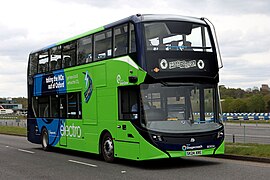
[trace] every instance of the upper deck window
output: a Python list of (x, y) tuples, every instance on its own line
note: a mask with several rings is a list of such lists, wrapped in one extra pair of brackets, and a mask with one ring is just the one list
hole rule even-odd
[(118, 56), (127, 54), (128, 50), (128, 25), (126, 24), (124, 25), (119, 26), (115, 28), (114, 27), (114, 32), (115, 46), (114, 51), (116, 52), (114, 52), (115, 54), (113, 55)]
[(146, 23), (144, 24), (145, 32), (146, 43), (146, 47), (148, 51), (158, 51), (162, 50), (165, 51), (190, 51), (211, 52), (213, 51), (211, 45), (208, 31), (206, 27), (202, 25), (198, 24), (194, 24), (189, 22), (183, 22), (170, 21), (166, 22), (160, 22)]
[(38, 62), (37, 64), (38, 58), (38, 53), (34, 53), (36, 54), (31, 54), (30, 56), (29, 71), (29, 75), (33, 75), (37, 73), (37, 66)]
[(54, 70), (59, 69), (62, 67), (61, 64), (61, 46), (58, 46), (53, 48), (49, 51), (51, 52), (50, 55), (51, 56), (50, 59), (50, 70)]
[(88, 63), (92, 61), (92, 36), (90, 36), (92, 35), (88, 36), (78, 40), (78, 48), (77, 46), (78, 52), (78, 64), (83, 64)]
[(95, 61), (104, 59), (108, 58), (112, 56), (112, 30), (110, 29), (111, 30), (103, 31), (94, 35), (95, 49), (95, 57), (94, 59)]
[(39, 73), (43, 73), (48, 71), (49, 63), (48, 51), (45, 51), (39, 54), (39, 56), (38, 72)]
[(70, 67), (75, 65), (76, 59), (76, 55), (75, 42), (73, 42), (63, 45), (62, 54), (62, 61), (64, 68)]

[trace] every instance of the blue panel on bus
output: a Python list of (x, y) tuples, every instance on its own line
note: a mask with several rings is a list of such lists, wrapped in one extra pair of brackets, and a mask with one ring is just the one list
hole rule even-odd
[(39, 132), (41, 133), (42, 129), (42, 128), (46, 128), (48, 132), (49, 138), (49, 142), (48, 142), (50, 146), (55, 146), (59, 141), (61, 137), (61, 133), (60, 131), (61, 125), (62, 127), (65, 122), (65, 120), (55, 119), (37, 118), (37, 123)]
[(42, 94), (42, 78), (43, 74), (39, 74), (39, 75), (34, 76), (34, 87), (33, 85), (34, 89), (34, 96), (41, 96)]
[(52, 73), (48, 74), (40, 74), (35, 76), (34, 79), (34, 96), (40, 96), (46, 94), (57, 94), (66, 93), (66, 80), (64, 70), (57, 70)]

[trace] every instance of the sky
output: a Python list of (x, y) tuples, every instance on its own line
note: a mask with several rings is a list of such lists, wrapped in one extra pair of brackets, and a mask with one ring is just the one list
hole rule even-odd
[(144, 14), (173, 14), (196, 17), (207, 17), (215, 26), (224, 66), (220, 71), (220, 85), (224, 85), (231, 88), (240, 88), (244, 89), (256, 87), (261, 87), (261, 84), (270, 84), (270, 0), (194, 0), (190, 1), (184, 0), (138, 0), (134, 1), (118, 0), (10, 0), (6, 1), (0, 0), (0, 97), (27, 97), (26, 75), (28, 56), (30, 52), (79, 34), (124, 18), (137, 13)]

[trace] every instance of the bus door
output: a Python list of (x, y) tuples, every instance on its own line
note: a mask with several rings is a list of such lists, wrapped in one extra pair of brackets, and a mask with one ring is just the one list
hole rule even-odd
[(117, 124), (117, 132), (116, 143), (117, 145), (115, 146), (117, 155), (120, 157), (135, 159), (138, 159), (139, 155), (139, 137), (138, 133), (135, 128), (132, 124), (132, 121), (136, 121), (139, 120), (138, 117), (138, 94), (137, 87), (133, 86), (127, 86), (125, 87), (119, 87), (118, 95), (119, 100), (118, 98), (119, 118)]

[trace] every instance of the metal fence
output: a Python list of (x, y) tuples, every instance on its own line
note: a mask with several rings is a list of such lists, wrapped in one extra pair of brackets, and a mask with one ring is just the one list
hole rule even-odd
[(27, 125), (27, 120), (23, 119), (25, 120), (15, 119), (17, 120), (0, 120), (0, 126), (12, 126), (25, 127), (26, 129)]
[(238, 122), (240, 123), (224, 123), (225, 127), (225, 140), (226, 142), (239, 143), (253, 143), (266, 144), (270, 144), (270, 124), (260, 124), (262, 123), (248, 124), (242, 123)]

